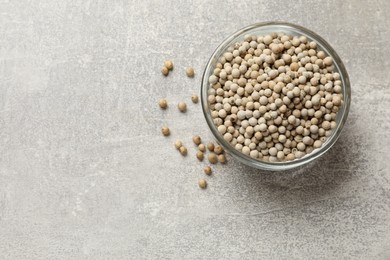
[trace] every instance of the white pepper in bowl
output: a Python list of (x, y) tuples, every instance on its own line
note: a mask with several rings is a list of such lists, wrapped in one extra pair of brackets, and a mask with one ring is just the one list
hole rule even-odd
[[(245, 29), (246, 35), (236, 33), (225, 41), (212, 56), (206, 68), (202, 89), (202, 106), (208, 124), (219, 143), (241, 161), (257, 168), (274, 170), (294, 168), (316, 158), (327, 150), (336, 141), (348, 113), (350, 102), (350, 89), (348, 76), (342, 63), (336, 53), (321, 37), (299, 26), (286, 23), (271, 22), (250, 26)], [(275, 32), (264, 28), (276, 28)]]

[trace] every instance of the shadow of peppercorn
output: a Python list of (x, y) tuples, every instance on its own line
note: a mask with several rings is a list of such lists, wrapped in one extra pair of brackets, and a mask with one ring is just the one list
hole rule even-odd
[[(254, 169), (243, 164), (237, 165), (241, 172), (241, 183), (242, 187), (247, 187), (252, 186), (251, 192), (258, 192), (259, 199), (264, 193), (273, 194), (272, 199), (280, 200), (281, 204), (285, 204), (287, 201), (296, 204), (302, 204), (335, 196), (337, 190), (342, 189), (344, 184), (356, 174), (356, 170), (367, 167), (367, 161), (360, 149), (351, 149), (351, 143), (358, 142), (357, 137), (350, 134), (347, 126), (342, 133), (339, 139), (331, 149), (325, 154), (313, 162), (299, 168), (286, 171), (274, 172), (270, 172)], [(358, 145), (352, 147), (363, 147)]]

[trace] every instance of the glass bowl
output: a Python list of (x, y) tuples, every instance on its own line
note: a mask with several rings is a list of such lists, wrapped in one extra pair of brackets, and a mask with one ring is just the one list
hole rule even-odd
[[(222, 42), (213, 53), (207, 64), (202, 78), (201, 95), (201, 101), (203, 112), (209, 127), (216, 139), (228, 153), (234, 158), (249, 166), (260, 169), (274, 171), (291, 169), (308, 163), (318, 158), (330, 149), (337, 140), (345, 123), (349, 112), (351, 99), (351, 93), (349, 77), (343, 64), (340, 58), (331, 46), (321, 37), (315, 33), (301, 26), (284, 22), (263, 22), (248, 26), (234, 33)], [(243, 41), (245, 35), (249, 34), (254, 35), (264, 35), (273, 32), (282, 32), (286, 34), (290, 34), (296, 36), (302, 35), (317, 43), (317, 49), (322, 50), (328, 55), (333, 58), (334, 71), (339, 73), (342, 87), (343, 100), (343, 104), (337, 113), (336, 121), (337, 125), (332, 131), (320, 148), (315, 149), (310, 153), (291, 161), (272, 162), (255, 159), (237, 150), (229, 143), (228, 143), (218, 131), (212, 119), (207, 97), (210, 86), (208, 79), (212, 73), (218, 60), (228, 48), (238, 41)]]

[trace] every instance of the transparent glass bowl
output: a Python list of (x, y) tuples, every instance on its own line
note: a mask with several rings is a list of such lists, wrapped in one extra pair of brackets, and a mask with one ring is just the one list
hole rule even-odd
[[(351, 93), (349, 77), (343, 64), (340, 58), (331, 46), (321, 37), (315, 33), (303, 27), (294, 24), (282, 22), (264, 22), (254, 24), (246, 27), (234, 33), (222, 42), (214, 52), (208, 62), (203, 75), (201, 90), (201, 101), (203, 112), (209, 127), (216, 139), (229, 154), (236, 159), (249, 166), (260, 169), (274, 171), (291, 169), (309, 163), (322, 155), (330, 149), (337, 140), (345, 123), (349, 112), (351, 99)], [(238, 41), (243, 41), (245, 35), (249, 34), (254, 35), (264, 35), (273, 32), (281, 32), (292, 35), (297, 36), (303, 35), (317, 43), (317, 49), (322, 50), (328, 55), (332, 57), (335, 71), (339, 73), (342, 84), (343, 104), (337, 113), (336, 120), (337, 124), (336, 128), (332, 130), (332, 133), (326, 140), (320, 148), (315, 149), (310, 153), (300, 158), (295, 159), (291, 161), (275, 162), (270, 162), (258, 160), (250, 157), (235, 149), (231, 144), (224, 140), (223, 136), (219, 133), (213, 121), (207, 98), (210, 85), (207, 78), (212, 74), (218, 60), (228, 48)]]

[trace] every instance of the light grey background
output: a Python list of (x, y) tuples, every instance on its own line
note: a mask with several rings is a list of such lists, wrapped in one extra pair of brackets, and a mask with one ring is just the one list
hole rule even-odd
[[(372, 259), (390, 259), (390, 231), (390, 54), (390, 2), (386, 0), (368, 1), (67, 1), (0, 1), (0, 259)], [(190, 102), (191, 94), (199, 92), (202, 71), (210, 55), (222, 40), (237, 29), (256, 22), (269, 20), (284, 20), (302, 25), (320, 34), (334, 47), (344, 61), (350, 76), (353, 95), (350, 116), (338, 142), (325, 156), (303, 169), (274, 173), (257, 171), (231, 160), (228, 164), (215, 166), (207, 190), (201, 190), (196, 186), (203, 164), (196, 161), (190, 139), (193, 134), (200, 134), (204, 140), (212, 140), (201, 112), (201, 107)], [(189, 156), (183, 159), (171, 145), (176, 138), (184, 140), (189, 148)], [(175, 69), (166, 79), (158, 72), (165, 58), (174, 60)], [(180, 114), (174, 106), (180, 99), (188, 102), (188, 113)], [(183, 68), (189, 64), (196, 69), (196, 78), (190, 79), (184, 75)], [(163, 113), (157, 106), (157, 99), (167, 97), (170, 108)], [(161, 137), (159, 128), (167, 123), (173, 132), (170, 138)]]

